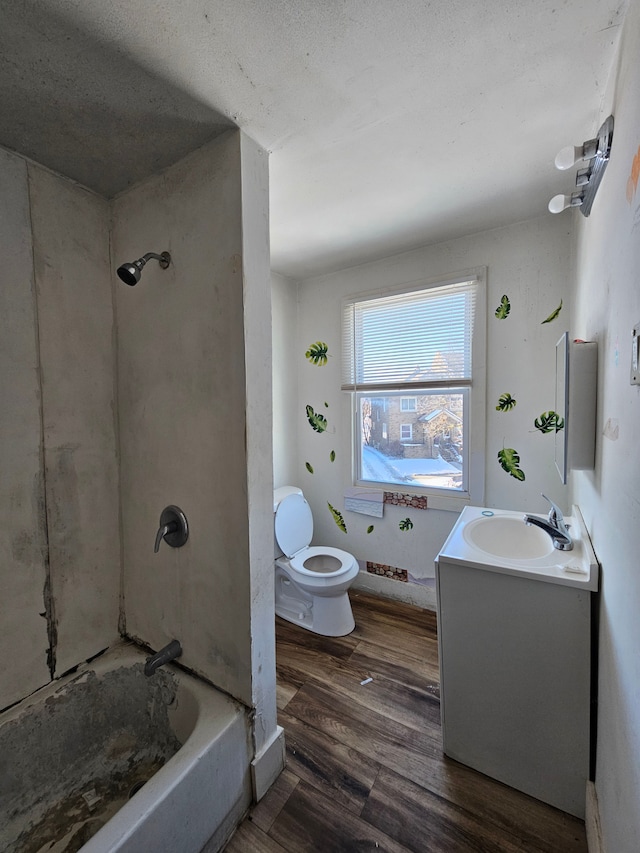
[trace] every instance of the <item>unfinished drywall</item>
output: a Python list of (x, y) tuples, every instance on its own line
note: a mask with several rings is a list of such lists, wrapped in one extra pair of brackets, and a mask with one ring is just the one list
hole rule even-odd
[(117, 637), (120, 560), (117, 467), (114, 410), (114, 341), (108, 246), (109, 210), (106, 200), (18, 156), (0, 150), (0, 177), (3, 200), (0, 233), (5, 260), (2, 293), (0, 360), (4, 402), (0, 412), (0, 428), (4, 453), (0, 508), (8, 522), (0, 542), (0, 569), (3, 591), (0, 620), (4, 664), (0, 690), (0, 708), (11, 703), (112, 643)]
[[(268, 229), (265, 156), (232, 131), (114, 201), (112, 255), (113, 268), (148, 251), (170, 251), (173, 263), (166, 271), (150, 261), (137, 287), (127, 287), (114, 277), (118, 332), (118, 371), (126, 632), (156, 649), (177, 637), (183, 646), (183, 663), (251, 706), (260, 683), (264, 684), (272, 703), (267, 727), (270, 735), (275, 725), (275, 673), (271, 592), (267, 632), (264, 612), (272, 581), (270, 402)], [(173, 549), (163, 542), (157, 554), (153, 549), (161, 511), (170, 503), (180, 506), (189, 520), (190, 536), (183, 548)], [(252, 679), (252, 632), (259, 624), (267, 659), (256, 664)], [(245, 331), (245, 310), (255, 339)], [(263, 335), (256, 331), (258, 316), (266, 327)], [(252, 566), (260, 583), (252, 589)], [(255, 204), (253, 224), (245, 216)], [(258, 557), (264, 551), (269, 573)], [(240, 178), (244, 162), (249, 174)]]
[(30, 163), (29, 174), (41, 365), (46, 503), (49, 552), (50, 590), (53, 602), (55, 675), (61, 674), (117, 640), (120, 574), (119, 500), (116, 444), (113, 321), (108, 243), (109, 204), (88, 190)]
[(47, 575), (47, 551), (41, 440), (40, 393), (36, 306), (33, 275), (32, 248), (26, 161), (0, 149), (0, 252), (3, 258), (0, 298), (0, 442), (3, 456), (0, 483), (0, 511), (4, 520), (0, 546), (0, 654), (3, 662), (0, 680), (0, 708), (7, 706), (46, 682), (50, 676), (47, 664), (48, 637), (44, 598)]

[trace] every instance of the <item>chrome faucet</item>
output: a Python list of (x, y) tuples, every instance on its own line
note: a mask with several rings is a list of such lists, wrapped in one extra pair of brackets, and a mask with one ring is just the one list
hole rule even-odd
[(181, 656), (182, 650), (180, 642), (174, 639), (168, 644), (146, 660), (144, 668), (144, 675), (150, 676), (161, 666)]
[(537, 516), (526, 514), (523, 519), (526, 525), (535, 525), (548, 533), (552, 540), (554, 546), (557, 550), (568, 551), (573, 549), (573, 543), (569, 534), (569, 526), (565, 524), (564, 518), (562, 512), (558, 506), (546, 496), (542, 494), (543, 498), (548, 501), (551, 506), (546, 520)]

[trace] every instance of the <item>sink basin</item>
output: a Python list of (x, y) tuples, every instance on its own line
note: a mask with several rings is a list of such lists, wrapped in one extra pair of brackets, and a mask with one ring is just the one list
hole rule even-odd
[(565, 519), (573, 542), (573, 550), (561, 551), (554, 548), (551, 537), (542, 529), (524, 524), (524, 512), (469, 506), (464, 508), (436, 558), (439, 572), (455, 571), (459, 566), (500, 574), (507, 574), (520, 579), (533, 580), (596, 591), (598, 587), (598, 563), (590, 543), (588, 533), (578, 507), (573, 507), (574, 513)]
[(554, 549), (551, 537), (538, 527), (526, 525), (521, 517), (514, 517), (502, 516), (483, 516), (465, 525), (463, 535), (468, 544), (494, 557), (516, 560), (529, 560), (544, 557), (552, 553)]

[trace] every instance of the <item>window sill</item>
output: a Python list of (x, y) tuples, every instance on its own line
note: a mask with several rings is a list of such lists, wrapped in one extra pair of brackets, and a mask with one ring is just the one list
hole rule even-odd
[(449, 511), (460, 512), (468, 505), (470, 505), (471, 501), (469, 495), (461, 496), (440, 496), (431, 495), (427, 496), (427, 509), (433, 509)]
[(472, 504), (469, 493), (463, 493), (458, 495), (450, 494), (438, 494), (399, 483), (386, 483), (367, 481), (355, 481), (354, 485), (358, 488), (380, 490), (386, 492), (397, 492), (427, 499), (427, 509), (432, 509), (456, 512), (461, 512), (465, 506)]

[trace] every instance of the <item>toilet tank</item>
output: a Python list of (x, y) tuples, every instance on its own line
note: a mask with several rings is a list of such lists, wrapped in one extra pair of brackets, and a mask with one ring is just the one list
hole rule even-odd
[[(273, 504), (274, 520), (275, 522), (275, 514), (280, 503), (283, 500), (288, 496), (294, 494), (303, 495), (302, 491), (299, 487), (293, 486), (283, 486), (274, 490), (273, 498), (274, 498)], [(278, 558), (283, 556), (283, 553), (278, 544), (277, 539), (274, 534), (274, 558)]]
[(280, 503), (283, 500), (288, 496), (294, 494), (303, 495), (302, 491), (299, 487), (293, 486), (283, 486), (274, 490), (274, 505), (273, 510), (275, 514)]

